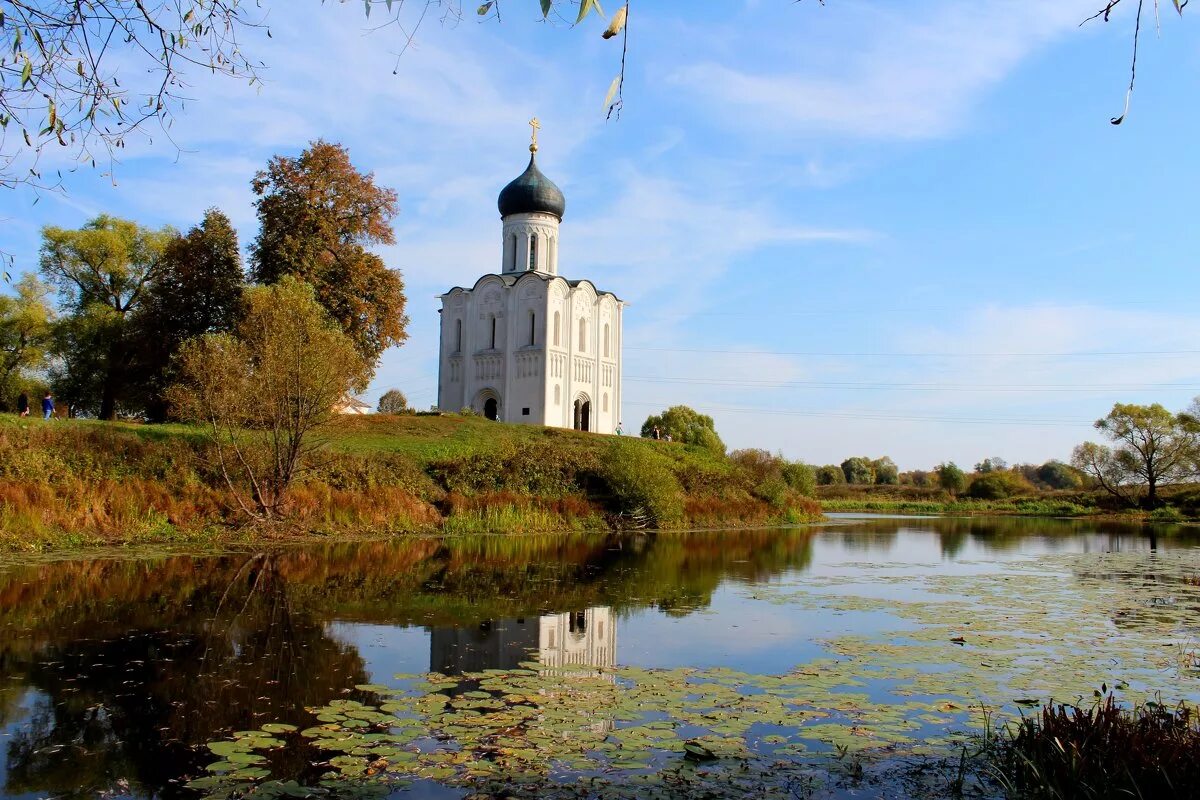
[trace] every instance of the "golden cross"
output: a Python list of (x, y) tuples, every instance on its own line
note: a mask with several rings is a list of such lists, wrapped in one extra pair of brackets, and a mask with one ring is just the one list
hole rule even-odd
[(535, 153), (538, 149), (537, 134), (541, 126), (537, 117), (533, 117), (528, 124), (531, 126), (531, 140), (530, 151)]

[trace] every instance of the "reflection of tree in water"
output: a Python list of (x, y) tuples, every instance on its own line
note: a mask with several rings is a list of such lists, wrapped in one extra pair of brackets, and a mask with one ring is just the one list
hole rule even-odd
[[(546, 614), (608, 606), (613, 612), (654, 605), (684, 613), (703, 607), (723, 580), (756, 581), (809, 564), (809, 535), (793, 531), (738, 531), (699, 534), (540, 536), (400, 540), (287, 549), (268, 555), (195, 558), (181, 556), (139, 560), (102, 559), (39, 564), (0, 571), (0, 688), (0, 713), (20, 725), (8, 745), (6, 793), (36, 792), (83, 798), (127, 779), (137, 791), (173, 797), (184, 774), (198, 774), (211, 757), (202, 744), (271, 720), (308, 723), (305, 707), (318, 707), (342, 697), (363, 697), (351, 687), (369, 682), (358, 651), (328, 637), (324, 623), (332, 619), (402, 625), (461, 627), (522, 615), (536, 621)], [(18, 705), (24, 695), (37, 698), (32, 715)], [(302, 758), (284, 772), (302, 775), (309, 762)], [(303, 755), (297, 748), (288, 748), (287, 759)]]
[[(4, 648), (4, 671), (40, 693), (34, 714), (9, 743), (6, 793), (51, 792), (64, 797), (89, 797), (123, 779), (147, 792), (173, 797), (181, 790), (180, 776), (198, 773), (211, 759), (204, 743), (281, 716), (295, 719), (306, 706), (323, 705), (366, 678), (363, 661), (356, 651), (327, 637), (323, 624), (293, 608), (275, 559), (259, 554), (235, 569), (219, 571), (229, 580), (198, 586), (187, 605), (112, 607), (112, 617), (80, 616), (68, 635), (36, 643), (31, 640)], [(299, 768), (305, 754), (291, 753)]]

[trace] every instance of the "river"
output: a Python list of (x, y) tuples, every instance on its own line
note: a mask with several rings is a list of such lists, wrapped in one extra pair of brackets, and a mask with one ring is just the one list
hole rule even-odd
[[(300, 797), (318, 791), (329, 797), (700, 797), (758, 795), (804, 798), (923, 797), (946, 793), (975, 734), (1049, 700), (1089, 704), (1098, 691), (1114, 691), (1125, 702), (1200, 700), (1200, 541), (1184, 531), (1058, 520), (845, 517), (811, 528), (717, 532), (422, 538), (284, 547), (261, 551), (104, 553), (65, 558), (9, 558), (0, 568), (0, 798)], [(966, 775), (966, 795), (999, 796), (984, 776)]]

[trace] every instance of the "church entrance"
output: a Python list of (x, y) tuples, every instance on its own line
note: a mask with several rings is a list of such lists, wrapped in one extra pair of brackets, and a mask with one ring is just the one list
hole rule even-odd
[(496, 398), (492, 397), (486, 400), (484, 404), (483, 411), (485, 418), (492, 421), (496, 421), (498, 418), (498, 402)]
[(574, 429), (582, 431), (590, 431), (590, 420), (591, 406), (590, 401), (581, 396), (574, 402)]

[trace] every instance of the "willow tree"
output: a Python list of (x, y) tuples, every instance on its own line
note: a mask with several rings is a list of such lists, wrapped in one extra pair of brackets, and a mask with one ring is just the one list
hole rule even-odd
[[(1159, 490), (1162, 486), (1200, 478), (1200, 422), (1195, 413), (1173, 413), (1158, 403), (1147, 406), (1117, 403), (1106, 417), (1096, 421), (1095, 428), (1112, 442), (1112, 446), (1086, 442), (1076, 447), (1072, 456), (1072, 465), (1092, 478), (1103, 490), (1130, 505), (1141, 504), (1149, 508), (1160, 506)], [(1200, 407), (1199, 399), (1193, 406), (1193, 412)]]
[(100, 419), (114, 420), (119, 405), (126, 400), (129, 379), (128, 370), (132, 358), (131, 321), (145, 299), (147, 288), (161, 269), (165, 249), (179, 235), (170, 227), (152, 230), (130, 221), (101, 214), (78, 230), (49, 226), (43, 229), (40, 266), (43, 276), (58, 290), (63, 304), (71, 316), (87, 320), (88, 336), (68, 340), (88, 349), (87, 359), (98, 373), (91, 382), (95, 387), (99, 398), (93, 398)]
[(349, 392), (365, 389), (370, 369), (351, 341), (318, 303), (311, 286), (292, 276), (285, 276), (276, 284), (249, 288), (245, 293), (245, 313), (234, 333), (213, 333), (187, 341), (178, 356), (179, 381), (167, 393), (178, 417), (204, 424), (211, 435), (217, 468), (240, 509), (250, 518), (272, 522), (285, 514), (288, 488), (311, 464), (313, 455), (326, 443), (324, 434), (335, 417), (334, 407)]

